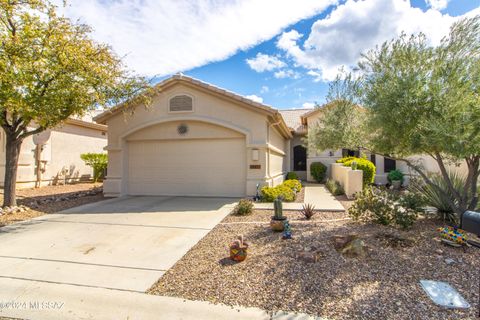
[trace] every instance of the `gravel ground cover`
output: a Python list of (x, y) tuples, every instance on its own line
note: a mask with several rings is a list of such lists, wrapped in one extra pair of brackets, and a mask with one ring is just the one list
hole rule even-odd
[[(54, 186), (47, 186), (39, 188), (25, 189), (17, 190), (17, 200), (19, 208), (10, 213), (8, 209), (3, 211), (0, 215), (0, 227), (6, 225), (40, 216), (46, 214), (60, 211), (81, 205), (102, 200), (104, 199), (102, 192), (102, 183), (78, 183), (76, 184)], [(3, 191), (0, 198), (3, 203)]]
[[(273, 233), (267, 226), (272, 212), (258, 211), (247, 217), (229, 216), (195, 246), (149, 290), (149, 294), (166, 295), (226, 304), (257, 307), (272, 311), (279, 310), (302, 312), (334, 319), (476, 319), (479, 297), (479, 272), (480, 250), (473, 248), (462, 249), (447, 247), (440, 242), (435, 229), (443, 224), (439, 220), (429, 219), (418, 221), (410, 231), (402, 231), (378, 225), (356, 223), (345, 219), (347, 214), (339, 212), (319, 213), (310, 221), (305, 221), (298, 212), (285, 212), (291, 221), (294, 240), (281, 240), (281, 233)], [(466, 311), (444, 309), (433, 304), (420, 287), (419, 279), (446, 281), (456, 288), (473, 307)], [(333, 245), (332, 236), (354, 234), (363, 239), (367, 247), (366, 258), (348, 258), (336, 251)], [(240, 263), (233, 263), (228, 257), (228, 246), (239, 234), (243, 234), (250, 245), (247, 259)], [(304, 259), (306, 253), (314, 253), (318, 258), (317, 262)], [(447, 258), (453, 259), (453, 263), (446, 263)]]

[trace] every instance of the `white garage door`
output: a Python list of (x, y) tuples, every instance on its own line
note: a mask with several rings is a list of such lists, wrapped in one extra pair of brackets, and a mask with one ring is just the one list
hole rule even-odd
[(197, 196), (226, 196), (239, 197), (245, 195), (246, 183), (246, 159), (245, 138), (240, 139), (180, 140), (154, 141), (135, 141), (129, 142), (129, 152), (128, 166), (129, 170), (128, 185), (128, 194), (133, 195), (174, 195)]

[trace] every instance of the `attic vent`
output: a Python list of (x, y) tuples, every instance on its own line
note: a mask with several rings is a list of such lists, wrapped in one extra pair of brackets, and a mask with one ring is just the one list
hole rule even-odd
[(170, 99), (169, 111), (172, 112), (193, 111), (193, 102), (192, 98), (186, 95), (179, 95)]

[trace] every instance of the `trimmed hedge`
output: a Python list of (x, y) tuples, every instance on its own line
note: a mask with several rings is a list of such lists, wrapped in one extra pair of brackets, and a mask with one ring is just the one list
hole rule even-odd
[(283, 182), (283, 186), (284, 185), (297, 192), (300, 192), (302, 188), (301, 182), (299, 180), (293, 179), (288, 179)]
[(293, 179), (298, 180), (298, 175), (294, 172), (288, 172), (286, 176), (286, 180), (291, 180)]
[(374, 164), (370, 161), (365, 158), (350, 157), (346, 157), (335, 161), (338, 163), (343, 163), (344, 166), (351, 167), (353, 161), (357, 161), (357, 169), (363, 171), (363, 185), (364, 187), (373, 183), (375, 178), (376, 168)]
[(336, 160), (336, 163), (340, 163), (351, 162), (351, 161), (359, 158), (352, 156), (346, 156), (348, 157), (344, 157), (340, 159)]
[(272, 202), (279, 197), (282, 197), (284, 202), (291, 202), (295, 200), (296, 191), (297, 192), (301, 191), (302, 186), (299, 180), (291, 179), (283, 181), (283, 183), (274, 187), (264, 186), (261, 190), (262, 200), (268, 202)]
[(322, 182), (325, 180), (327, 168), (323, 163), (319, 162), (312, 162), (310, 166), (310, 170), (311, 174), (316, 181), (321, 183)]

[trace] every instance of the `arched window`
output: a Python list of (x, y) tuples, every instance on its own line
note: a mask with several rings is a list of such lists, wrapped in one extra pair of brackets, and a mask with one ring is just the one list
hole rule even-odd
[(294, 158), (293, 170), (296, 171), (306, 171), (306, 169), (307, 149), (301, 145), (298, 145), (293, 148)]

